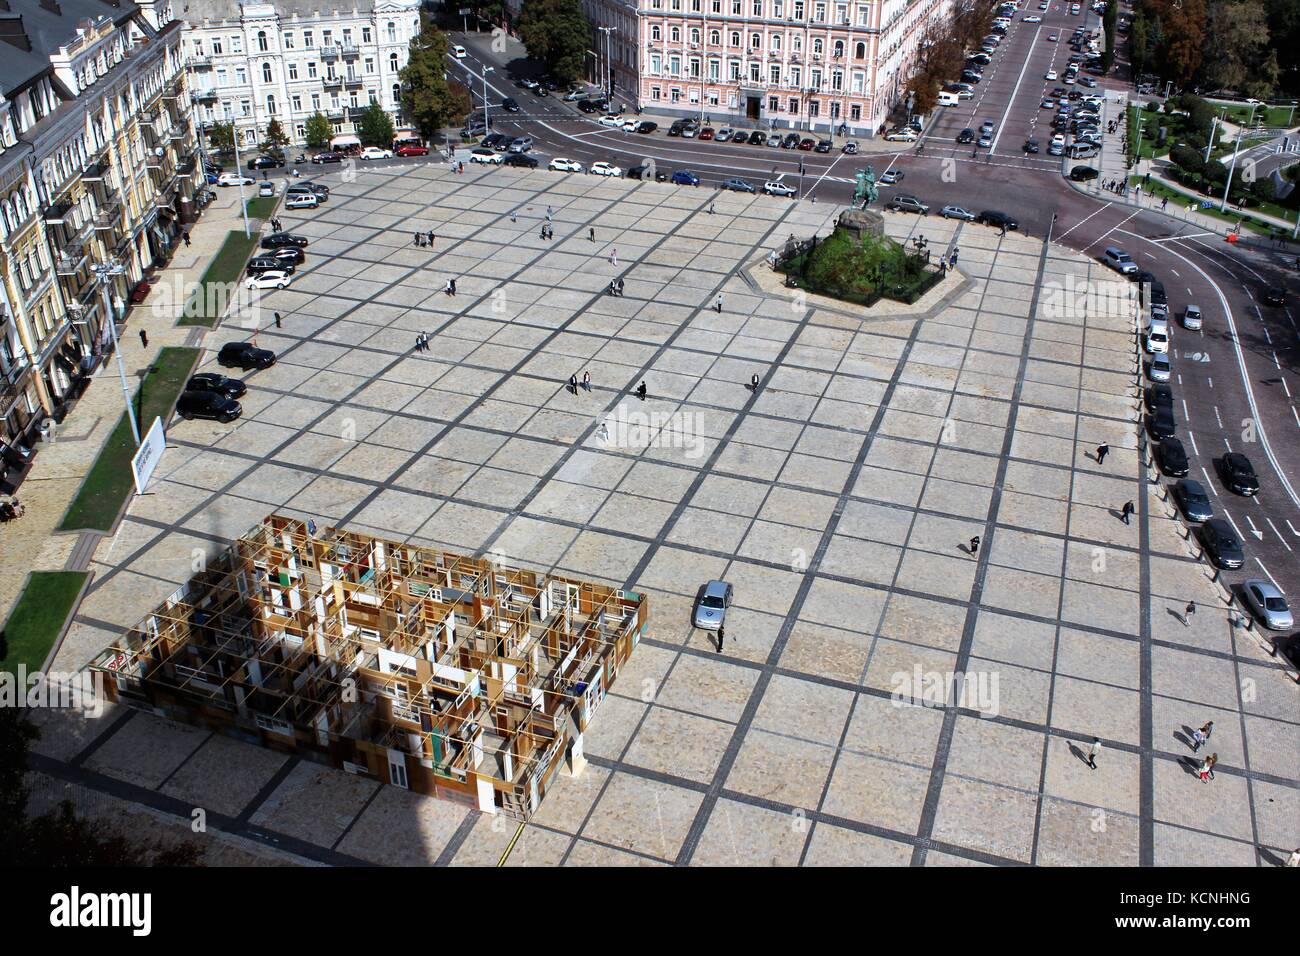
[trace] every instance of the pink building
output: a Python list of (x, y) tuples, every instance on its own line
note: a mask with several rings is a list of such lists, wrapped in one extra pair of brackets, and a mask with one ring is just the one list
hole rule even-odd
[(927, 26), (948, 12), (947, 0), (587, 0), (583, 7), (595, 27), (589, 77), (601, 85), (612, 77), (615, 101), (656, 114), (708, 116), (713, 125), (846, 132), (860, 137), (875, 134), (904, 94), (917, 48)]

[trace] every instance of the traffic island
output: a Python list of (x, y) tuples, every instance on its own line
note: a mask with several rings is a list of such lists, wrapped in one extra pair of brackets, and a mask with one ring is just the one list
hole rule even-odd
[[(57, 530), (67, 532), (90, 530), (108, 532), (112, 530), (134, 486), (131, 462), (136, 450), (129, 420), (123, 414), (95, 461)], [(167, 418), (174, 406), (200, 355), (200, 350), (192, 348), (168, 347), (161, 350), (156, 361), (149, 367), (132, 401), (141, 432), (157, 417)]]

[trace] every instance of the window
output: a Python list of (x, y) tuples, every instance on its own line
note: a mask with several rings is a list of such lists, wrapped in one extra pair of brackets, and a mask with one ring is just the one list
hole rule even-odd
[(826, 18), (826, 4), (823, 2), (819, 2), (814, 5), (814, 16), (813, 18), (815, 22), (825, 22)]
[(831, 83), (833, 91), (843, 91), (843, 73), (839, 70), (835, 70), (832, 74)]
[(223, 55), (223, 44), (221, 38), (212, 38), (212, 49), (214, 55)]
[(775, 96), (771, 96), (768, 100), (768, 112), (779, 112), (779, 98)]
[(778, 85), (780, 81), (780, 64), (769, 64), (769, 83), (773, 85)]
[(241, 66), (236, 68), (235, 75), (235, 80), (236, 84), (242, 86), (247, 84), (247, 75), (244, 67)]
[(729, 38), (729, 45), (735, 47), (740, 46), (741, 42), (740, 33), (737, 31), (731, 31)]
[(751, 34), (750, 43), (751, 49), (758, 50), (761, 46), (761, 34), (756, 32)]
[(651, 26), (651, 39), (654, 41), (660, 41), (662, 38), (662, 34), (660, 25), (656, 24)]
[(855, 121), (861, 121), (861, 105), (850, 105), (850, 120)]
[(374, 59), (370, 57), (366, 57), (364, 60), (364, 72), (367, 74), (372, 74), (375, 72)]
[(799, 111), (799, 97), (790, 97), (787, 106), (788, 112), (796, 115)]
[(854, 55), (856, 59), (865, 59), (866, 53), (866, 45), (862, 41), (855, 44), (855, 51)]
[(708, 43), (714, 47), (721, 45), (721, 35), (720, 30), (710, 30)]
[(839, 39), (834, 41), (833, 48), (833, 55), (835, 59), (841, 59), (844, 54), (844, 41)]
[(270, 62), (262, 63), (262, 78), (264, 83), (268, 83), (272, 82), (272, 70)]
[(269, 116), (274, 116), (276, 112), (276, 103), (274, 95), (268, 95), (266, 99), (266, 110)]
[(294, 49), (294, 32), (285, 32), (283, 36), (284, 49)]
[(372, 32), (369, 26), (362, 28), (362, 42), (369, 45), (372, 41)]
[(298, 64), (295, 62), (291, 62), (287, 64), (288, 74), (288, 79), (293, 80), (298, 80)]
[(302, 109), (302, 104), (301, 95), (296, 94), (291, 97), (291, 108), (293, 112), (300, 112)]
[(670, 41), (675, 43), (680, 42), (681, 38), (680, 28), (673, 26), (670, 31)]
[(259, 52), (268, 52), (268, 38), (265, 31), (258, 31), (256, 38)]
[(389, 21), (387, 24), (387, 29), (388, 43), (397, 42), (397, 34), (395, 22)]
[(310, 79), (317, 79), (317, 64), (314, 60), (307, 63), (308, 77)]
[(399, 73), (399, 61), (397, 53), (390, 53), (389, 58), (389, 69), (391, 73)]
[(752, 0), (752, 16), (756, 18), (762, 18), (762, 0)]
[(309, 30), (304, 30), (303, 37), (304, 47), (309, 49), (314, 48), (314, 38), (313, 31)]
[(232, 53), (238, 54), (243, 52), (242, 39), (242, 35), (235, 35), (231, 37), (231, 45)]
[(650, 56), (649, 72), (653, 75), (659, 75), (662, 70), (662, 56), (658, 53), (652, 53)]
[(394, 105), (400, 105), (401, 101), (401, 88), (400, 84), (393, 84), (391, 88), (392, 102), (393, 100)]

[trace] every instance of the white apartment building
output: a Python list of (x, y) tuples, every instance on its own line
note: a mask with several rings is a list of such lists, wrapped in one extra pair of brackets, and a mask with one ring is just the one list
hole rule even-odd
[(407, 64), (410, 41), (419, 33), (419, 0), (278, 0), (274, 3), (233, 0), (179, 0), (177, 16), (185, 21), (185, 43), (191, 87), (197, 94), (200, 123), (233, 122), (243, 149), (261, 142), (271, 118), (277, 119), (293, 143), (304, 144), (306, 119), (318, 110), (330, 118), (340, 145), (351, 140), (354, 116), (373, 102), (379, 102), (397, 121), (400, 113), (399, 71)]
[(588, 78), (604, 86), (612, 75), (615, 101), (673, 115), (705, 115), (716, 125), (837, 131), (865, 137), (877, 134), (905, 92), (919, 43), (927, 27), (948, 13), (949, 0), (584, 0), (584, 9), (594, 26)]

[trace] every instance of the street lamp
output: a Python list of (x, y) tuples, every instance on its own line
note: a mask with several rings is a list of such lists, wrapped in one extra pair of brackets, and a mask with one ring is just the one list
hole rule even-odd
[(235, 173), (238, 180), (238, 185), (240, 196), (240, 202), (244, 225), (246, 238), (251, 238), (251, 231), (247, 211), (247, 203), (245, 197), (243, 180), (242, 161), (239, 148), (240, 131), (232, 118), (230, 118), (232, 133), (232, 141), (234, 146), (236, 161), (236, 168)]
[[(612, 100), (612, 85), (610, 62), (610, 34), (616, 29), (608, 26), (600, 26), (596, 28), (604, 34), (605, 48), (605, 60), (604, 75), (601, 81), (601, 85), (605, 92), (606, 98)], [(703, 102), (703, 97), (701, 97), (701, 105)]]
[(489, 106), (487, 94), (486, 78), (486, 74), (494, 72), (494, 68), (489, 66), (484, 66), (481, 75), (484, 118), (484, 128), (490, 130), (490, 123), (488, 118)]
[(91, 269), (96, 278), (96, 282), (99, 287), (104, 313), (104, 319), (108, 326), (114, 349), (127, 414), (135, 444), (138, 448), (141, 440), (118, 338), (116, 332), (116, 323), (112, 308), (108, 289), (113, 277), (123, 275), (126, 269), (114, 259), (107, 262), (92, 264)]

